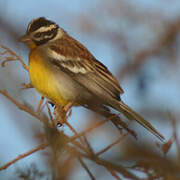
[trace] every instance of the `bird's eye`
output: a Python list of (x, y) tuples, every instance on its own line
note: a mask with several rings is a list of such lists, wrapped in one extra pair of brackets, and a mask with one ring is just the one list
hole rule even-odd
[(41, 33), (39, 32), (35, 34), (34, 37), (39, 38), (41, 35)]

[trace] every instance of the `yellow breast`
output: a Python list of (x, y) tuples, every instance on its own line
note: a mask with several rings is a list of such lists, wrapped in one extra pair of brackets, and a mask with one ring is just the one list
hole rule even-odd
[(60, 104), (63, 106), (65, 106), (69, 102), (68, 100), (63, 98), (63, 96), (60, 91), (58, 82), (56, 78), (57, 78), (49, 66), (42, 58), (42, 57), (37, 54), (36, 51), (32, 51), (29, 56), (29, 72), (31, 84), (35, 87), (37, 91), (38, 91), (45, 97), (51, 100), (52, 102)]

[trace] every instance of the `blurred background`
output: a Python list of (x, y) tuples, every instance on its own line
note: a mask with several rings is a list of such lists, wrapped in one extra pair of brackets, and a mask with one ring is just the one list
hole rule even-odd
[[(172, 119), (172, 115), (176, 121), (176, 128), (179, 129), (180, 85), (180, 52), (180, 38), (179, 34), (180, 26), (180, 1), (176, 0), (111, 0), (101, 0), (97, 1), (93, 0), (78, 0), (74, 1), (58, 0), (34, 0), (28, 1), (18, 0), (0, 0), (0, 44), (5, 45), (23, 58), (26, 64), (28, 64), (28, 48), (17, 41), (18, 37), (24, 34), (28, 24), (32, 19), (43, 16), (54, 21), (67, 31), (70, 35), (84, 44), (99, 61), (103, 62), (118, 79), (125, 93), (121, 96), (123, 101), (145, 117), (148, 120), (165, 136), (167, 141), (173, 136)], [(28, 151), (39, 144), (36, 134), (43, 131), (43, 126), (38, 120), (26, 113), (20, 110), (8, 100), (4, 96), (0, 95), (0, 166), (11, 160), (20, 154)], [(6, 67), (0, 69), (0, 89), (5, 90), (15, 99), (24, 104), (30, 105), (36, 110), (41, 97), (34, 89), (21, 91), (21, 82), (29, 83), (28, 73), (24, 70), (19, 62), (7, 62)], [(131, 136), (126, 137), (124, 140), (107, 152), (103, 154), (102, 158), (124, 163), (128, 166), (132, 163), (131, 155), (128, 154), (128, 150), (141, 148), (148, 149), (150, 146), (151, 152), (156, 153), (157, 156), (161, 156), (158, 148), (154, 143), (158, 140), (144, 129), (135, 123), (126, 121), (130, 128), (134, 130), (137, 134), (138, 139), (136, 140)], [(14, 164), (4, 171), (0, 171), (0, 179), (20, 179), (19, 175), (19, 171), (36, 168), (40, 171), (44, 172), (47, 176), (41, 179), (51, 179), (50, 170), (45, 151), (40, 151)], [(88, 139), (96, 153), (119, 137), (119, 133), (110, 123), (93, 133), (88, 135)], [(95, 118), (95, 115), (82, 107), (77, 107), (72, 109), (72, 115), (68, 122), (79, 132), (87, 127), (90, 120)], [(110, 173), (105, 171), (102, 167), (88, 161), (87, 163), (97, 179), (116, 179)], [(79, 163), (73, 162), (78, 166), (74, 166), (66, 179), (74, 180), (77, 179), (90, 179), (86, 171), (80, 167)], [(167, 159), (174, 165), (178, 165), (180, 162), (178, 158), (178, 151), (174, 143), (167, 155)], [(71, 135), (70, 129), (64, 127), (65, 133)], [(5, 57), (2, 54), (0, 61)], [(0, 52), (4, 52), (2, 48)]]

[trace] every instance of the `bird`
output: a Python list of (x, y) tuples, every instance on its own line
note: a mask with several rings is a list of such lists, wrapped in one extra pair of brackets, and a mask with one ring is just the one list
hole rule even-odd
[(106, 110), (113, 109), (122, 114), (128, 119), (137, 121), (141, 125), (157, 137), (163, 142), (164, 138), (151, 124), (151, 123), (146, 120), (122, 101), (121, 96), (124, 92), (119, 83), (115, 77), (104, 64), (97, 60), (93, 54), (81, 43), (69, 35), (66, 31), (53, 21), (43, 17), (39, 17), (34, 19), (29, 23), (25, 34), (19, 38), (20, 42), (26, 43), (30, 50), (29, 57), (29, 70), (30, 82), (35, 89), (54, 104), (64, 107), (71, 103), (75, 106), (91, 107), (92, 106)]

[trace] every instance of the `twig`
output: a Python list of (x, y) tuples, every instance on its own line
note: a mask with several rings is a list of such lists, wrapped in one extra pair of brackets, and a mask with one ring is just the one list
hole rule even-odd
[(83, 138), (84, 136), (84, 140), (90, 152), (90, 153), (94, 155), (94, 151), (87, 139), (87, 138), (84, 134)]
[[(10, 55), (14, 56), (9, 58), (7, 58), (2, 62), (2, 66), (4, 67), (6, 62), (11, 61), (16, 61), (16, 60), (20, 61), (22, 65), (25, 70), (29, 71), (28, 67), (24, 62), (20, 56), (18, 55), (13, 51), (6, 46), (5, 45), (1, 45), (1, 49), (2, 48), (6, 50), (3, 54), (6, 54), (7, 51)], [(15, 57), (16, 58), (12, 58), (14, 57)]]
[(107, 169), (111, 174), (112, 176), (118, 180), (122, 180), (121, 179), (112, 169), (107, 168)]
[(113, 143), (109, 145), (108, 146), (97, 153), (95, 154), (98, 156), (107, 151), (111, 148), (113, 148), (111, 147), (119, 143), (124, 137), (128, 135), (128, 133), (127, 133), (125, 134), (120, 137), (115, 141)]
[(12, 103), (16, 105), (19, 109), (28, 113), (36, 118), (42, 122), (45, 123), (45, 120), (44, 122), (43, 118), (33, 111), (28, 107), (22, 104), (21, 104), (15, 100), (10, 96), (8, 94), (6, 91), (0, 90), (0, 94), (1, 94), (11, 101)]
[[(80, 149), (88, 154), (89, 154), (89, 150), (78, 142), (76, 141), (72, 141), (71, 144), (72, 144)], [(69, 138), (69, 137), (68, 136), (68, 138)]]
[(84, 131), (83, 131), (77, 135), (71, 137), (70, 140), (71, 141), (72, 141), (82, 136), (83, 136), (91, 131), (96, 128), (104, 124), (109, 121), (114, 117), (117, 115), (114, 115), (106, 119), (96, 123)]
[(71, 153), (73, 153), (77, 155), (78, 156), (86, 158), (96, 163), (97, 164), (98, 164), (105, 167), (107, 170), (107, 168), (110, 169), (114, 170), (122, 174), (124, 177), (135, 180), (139, 180), (139, 178), (130, 172), (126, 170), (123, 166), (112, 163), (108, 161), (102, 159), (95, 155), (93, 156), (88, 154), (82, 153), (78, 151), (74, 148), (70, 147), (72, 148), (67, 149), (69, 148), (66, 149)]
[[(83, 150), (87, 153), (90, 154), (88, 153), (93, 153), (94, 154), (93, 150), (92, 149), (85, 136), (86, 135), (83, 136), (85, 140), (86, 145), (87, 143), (88, 148), (83, 147), (85, 146), (80, 146), (79, 142), (78, 144), (76, 143), (75, 145), (79, 147), (79, 148)], [(75, 135), (78, 136), (79, 135), (77, 131), (66, 121), (65, 120), (65, 124), (72, 130), (72, 133), (73, 131)], [(84, 144), (83, 140), (80, 136), (79, 138), (82, 144)]]
[(4, 165), (0, 167), (0, 170), (4, 170), (11, 165), (24, 158), (40, 150), (42, 150), (48, 146), (49, 145), (47, 142), (46, 144), (42, 144), (36, 147), (25, 153), (20, 155), (11, 161)]
[[(78, 136), (78, 132), (73, 128), (67, 120), (66, 119), (65, 123), (73, 133), (77, 136)], [(80, 136), (79, 138), (80, 142), (83, 144), (84, 144), (83, 140)]]
[(170, 113), (172, 123), (173, 131), (173, 135), (177, 150), (178, 154), (179, 161), (180, 159), (180, 143), (178, 139), (177, 131), (176, 126), (177, 128), (176, 124), (176, 120), (175, 117), (171, 114)]
[[(114, 145), (118, 143), (124, 136), (123, 136), (115, 142), (103, 150), (102, 151), (102, 152), (96, 154), (95, 155), (93, 150), (92, 148), (85, 135), (83, 136), (88, 148), (89, 151), (90, 149), (90, 152), (88, 153), (91, 157), (91, 155), (93, 156), (97, 156), (102, 153), (109, 149)], [(91, 173), (86, 165), (83, 161), (81, 157), (78, 157), (79, 160), (82, 166), (84, 167), (91, 178), (92, 179), (94, 179)], [(109, 171), (110, 172), (112, 176), (116, 178), (118, 180), (120, 180), (119, 176), (115, 173), (112, 169), (106, 168), (108, 172)]]
[(44, 97), (42, 96), (41, 95), (41, 99), (39, 103), (36, 111), (39, 112), (41, 112), (41, 108), (44, 101)]
[(31, 89), (29, 88), (34, 88), (32, 84), (31, 83), (25, 84), (27, 83), (21, 83), (21, 87), (22, 85), (21, 90)]
[(95, 178), (87, 166), (83, 161), (81, 157), (79, 157), (81, 156), (77, 157), (81, 165), (86, 171), (92, 180), (95, 180)]
[(130, 172), (126, 170), (123, 166), (119, 165), (117, 165), (108, 161), (101, 159), (96, 156), (91, 157), (87, 156), (84, 156), (87, 158), (92, 160), (98, 164), (103, 166), (109, 169), (111, 169), (119, 172), (125, 177), (135, 180), (139, 180), (139, 178), (138, 178)]

